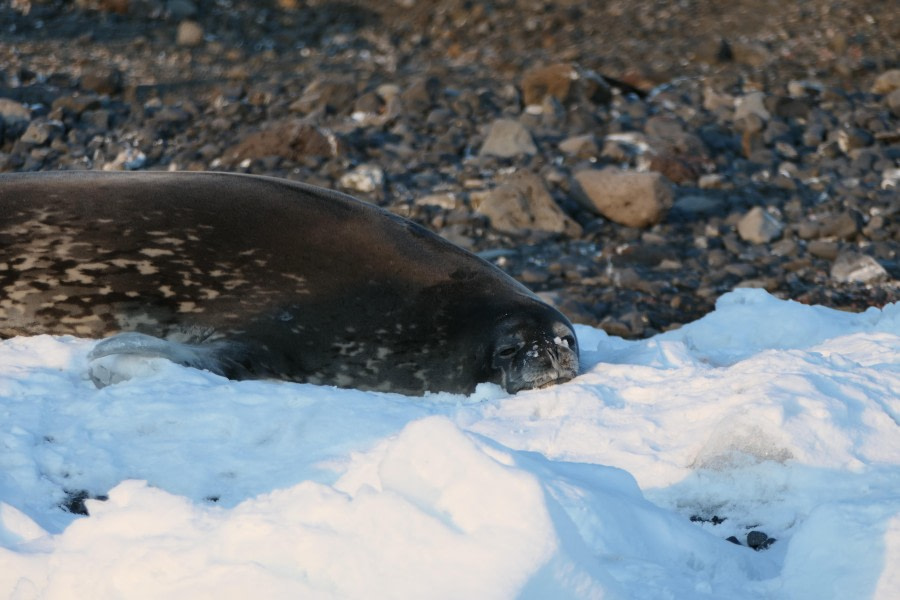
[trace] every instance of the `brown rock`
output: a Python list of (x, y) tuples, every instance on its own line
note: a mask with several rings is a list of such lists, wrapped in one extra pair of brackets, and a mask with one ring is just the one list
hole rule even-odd
[(247, 159), (257, 159), (273, 156), (277, 156), (298, 162), (305, 156), (316, 156), (333, 157), (339, 154), (339, 142), (333, 134), (300, 121), (293, 120), (275, 124), (264, 130), (250, 134), (225, 154), (225, 161), (231, 164), (235, 164)]
[(195, 47), (200, 45), (203, 41), (204, 30), (201, 25), (194, 21), (190, 20), (185, 20), (180, 22), (177, 29), (176, 40), (177, 45), (187, 47)]
[(648, 227), (661, 221), (667, 210), (672, 204), (673, 194), (670, 182), (658, 173), (652, 172), (646, 173), (627, 171), (612, 167), (600, 170), (590, 169), (580, 171), (575, 174), (575, 198), (588, 209), (609, 219), (614, 222), (631, 227)]
[(470, 197), (475, 210), (489, 218), (493, 227), (499, 231), (516, 234), (537, 231), (565, 234), (570, 237), (578, 237), (581, 233), (581, 226), (565, 214), (553, 199), (540, 177), (527, 171), (519, 171), (508, 176), (500, 186), (485, 192), (473, 192)]
[(546, 97), (550, 96), (563, 103), (569, 95), (574, 81), (578, 79), (577, 71), (570, 63), (559, 63), (530, 69), (524, 73), (521, 83), (523, 98), (525, 105), (541, 105)]
[(888, 94), (897, 89), (900, 89), (900, 69), (891, 69), (880, 74), (876, 79), (873, 84), (871, 91), (877, 94)]

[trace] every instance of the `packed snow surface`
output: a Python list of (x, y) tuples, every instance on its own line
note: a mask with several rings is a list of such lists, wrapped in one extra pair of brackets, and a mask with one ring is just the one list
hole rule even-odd
[[(420, 398), (275, 382), (235, 382), (158, 359), (122, 358), (106, 366), (129, 379), (98, 390), (88, 377), (88, 353), (96, 341), (44, 336), (0, 341), (0, 598), (576, 598), (897, 599), (900, 586), (900, 304), (853, 314), (776, 299), (760, 290), (738, 290), (722, 297), (713, 313), (683, 328), (641, 341), (626, 341), (580, 326), (584, 374), (564, 385), (511, 395), (492, 385), (483, 385), (470, 397), (439, 393)], [(759, 552), (746, 546), (749, 532), (760, 531), (776, 541)]]

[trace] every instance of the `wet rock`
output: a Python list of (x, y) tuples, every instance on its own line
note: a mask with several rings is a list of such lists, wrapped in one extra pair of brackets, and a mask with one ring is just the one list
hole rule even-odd
[(509, 158), (524, 155), (537, 154), (537, 149), (529, 132), (520, 122), (509, 119), (497, 119), (491, 125), (487, 136), (479, 152), (480, 156), (495, 156), (503, 158)]
[(757, 206), (752, 209), (739, 220), (737, 224), (737, 229), (738, 233), (742, 239), (754, 244), (761, 244), (768, 243), (780, 236), (784, 228), (783, 223), (763, 208)]
[(840, 283), (871, 283), (887, 279), (889, 275), (884, 267), (872, 257), (858, 252), (846, 251), (839, 254), (831, 267), (830, 274), (833, 279)]
[(292, 120), (273, 125), (261, 131), (246, 136), (243, 140), (226, 152), (225, 161), (231, 164), (236, 164), (242, 161), (274, 156), (286, 158), (298, 163), (307, 156), (332, 157), (339, 155), (339, 142), (333, 133), (319, 129), (306, 123)]
[(525, 171), (518, 171), (506, 178), (500, 186), (485, 192), (474, 192), (470, 195), (473, 207), (478, 212), (488, 217), (495, 229), (509, 233), (522, 234), (532, 231), (559, 233), (572, 237), (578, 237), (581, 233), (581, 226), (565, 214), (553, 199), (539, 176)]
[(575, 197), (584, 207), (617, 223), (631, 227), (646, 227), (659, 223), (672, 203), (673, 194), (671, 185), (664, 177), (657, 173), (642, 173), (609, 167), (601, 170), (588, 169), (577, 172), (574, 176), (576, 184)]
[(183, 47), (196, 47), (202, 44), (204, 33), (203, 27), (195, 21), (191, 20), (184, 20), (179, 23), (176, 34), (176, 44)]
[(766, 549), (777, 540), (773, 538), (768, 537), (768, 535), (761, 531), (754, 530), (749, 532), (747, 535), (747, 546), (757, 551)]

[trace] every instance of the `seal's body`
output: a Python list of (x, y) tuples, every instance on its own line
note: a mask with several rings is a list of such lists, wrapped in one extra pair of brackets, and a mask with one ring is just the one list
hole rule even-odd
[(431, 391), (471, 392), (478, 382), (497, 382), (512, 392), (572, 378), (578, 369), (578, 350), (573, 330), (565, 317), (494, 266), (402, 218), (342, 194), (286, 180), (221, 173), (108, 173), (87, 171), (0, 175), (0, 337), (42, 334), (66, 334), (96, 338), (131, 332), (100, 343), (94, 354), (154, 354), (237, 379), (273, 377), (287, 380), (415, 394)]

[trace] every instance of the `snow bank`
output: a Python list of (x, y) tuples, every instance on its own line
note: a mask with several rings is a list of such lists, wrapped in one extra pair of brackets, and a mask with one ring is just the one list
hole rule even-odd
[[(234, 382), (158, 360), (140, 360), (120, 366), (132, 379), (97, 391), (86, 375), (91, 341), (42, 336), (0, 341), (0, 598), (244, 598), (248, 597), (361, 598), (895, 598), (900, 578), (900, 305), (851, 314), (778, 300), (759, 290), (739, 290), (721, 298), (715, 312), (692, 324), (646, 341), (628, 342), (585, 327), (578, 328), (586, 365), (584, 374), (565, 385), (511, 395), (486, 384), (469, 397), (441, 394), (417, 398), (275, 382)], [(59, 507), (80, 492), (109, 499), (85, 501), (89, 516), (72, 515)], [(746, 546), (747, 534), (755, 529), (777, 541), (758, 553)]]

